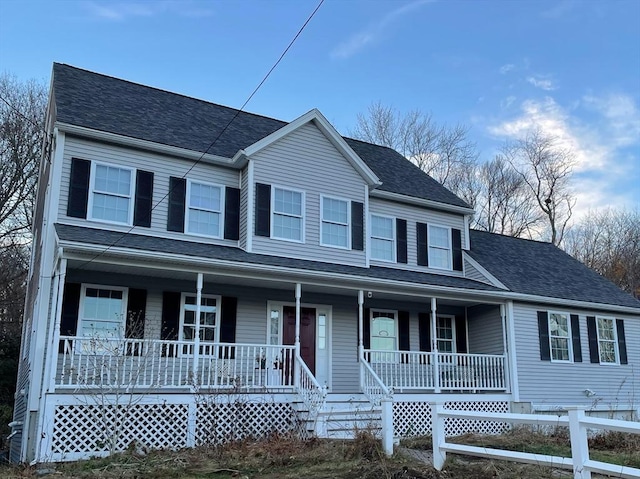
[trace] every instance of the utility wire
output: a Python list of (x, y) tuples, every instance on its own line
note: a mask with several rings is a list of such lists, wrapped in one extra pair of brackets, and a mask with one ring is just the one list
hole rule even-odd
[[(183, 179), (197, 166), (208, 152), (217, 142), (220, 138), (227, 130), (266, 81), (299, 37), (325, 1), (320, 0), (318, 4), (310, 15), (284, 50), (278, 59), (273, 65), (241, 106), (214, 139), (207, 148), (200, 156), (182, 176)], [(83, 268), (104, 254), (115, 246), (136, 227), (132, 226), (117, 239), (103, 250), (91, 258), (80, 265), (78, 269)], [(173, 188), (170, 188), (166, 194), (151, 208), (150, 213), (166, 199), (170, 194)]]
[(41, 130), (46, 133), (46, 132), (42, 125), (37, 124), (33, 119), (29, 118), (25, 115), (17, 108), (14, 106), (6, 99), (1, 95), (0, 96), (0, 100), (3, 102), (11, 109), (24, 119), (30, 123), (38, 129)]

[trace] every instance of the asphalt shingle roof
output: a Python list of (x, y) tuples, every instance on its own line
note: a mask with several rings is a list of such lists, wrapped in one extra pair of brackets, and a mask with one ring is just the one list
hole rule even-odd
[(319, 271), (342, 274), (363, 278), (382, 279), (412, 283), (465, 289), (479, 291), (501, 291), (493, 286), (468, 279), (435, 274), (407, 271), (398, 269), (372, 266), (368, 268), (289, 258), (250, 253), (235, 247), (216, 245), (127, 233), (123, 237), (123, 233), (105, 230), (61, 224), (55, 224), (56, 232), (61, 240), (105, 246), (116, 244), (118, 248), (126, 248), (138, 250), (231, 261), (242, 263), (256, 264), (290, 268), (301, 271)]
[[(61, 122), (204, 153), (215, 140), (208, 153), (230, 158), (241, 149), (245, 148), (285, 126), (286, 122), (245, 112), (239, 112), (235, 109), (77, 68), (65, 64), (53, 63), (53, 81), (57, 116), (57, 120)], [(347, 142), (369, 167), (373, 170), (383, 183), (379, 189), (452, 205), (468, 207), (466, 203), (392, 149), (346, 138)], [(224, 127), (230, 123), (229, 127), (221, 134)]]
[(470, 234), (471, 249), (469, 254), (507, 287), (514, 292), (548, 297), (633, 307), (640, 309), (640, 301), (621, 290), (615, 285), (557, 247), (549, 243), (522, 239), (479, 231), (471, 229)]

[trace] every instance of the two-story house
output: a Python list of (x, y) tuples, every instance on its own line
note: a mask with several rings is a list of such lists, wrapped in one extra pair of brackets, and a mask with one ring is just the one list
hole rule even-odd
[[(640, 303), (552, 245), (470, 230), (472, 208), (392, 149), (342, 137), (316, 109), (288, 123), (60, 64), (54, 64), (35, 216), (34, 239), (11, 446), (13, 461), (67, 460), (109, 453), (138, 441), (151, 448), (177, 448), (276, 431), (308, 431), (331, 438), (347, 434), (356, 425), (375, 424), (386, 439), (430, 432), (430, 401), (445, 401), (452, 407), (492, 411), (557, 409), (573, 405), (637, 415), (640, 395)], [(500, 425), (450, 423), (451, 435), (473, 426), (490, 432)]]

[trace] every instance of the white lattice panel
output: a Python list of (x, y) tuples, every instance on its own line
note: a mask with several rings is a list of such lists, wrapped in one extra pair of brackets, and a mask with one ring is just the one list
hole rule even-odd
[(248, 402), (239, 401), (226, 403), (198, 404), (197, 408), (196, 431), (196, 445), (217, 444), (232, 440), (238, 440), (246, 438), (262, 438), (274, 433), (286, 434), (297, 431), (299, 427), (296, 414), (291, 404), (274, 402)]
[[(394, 432), (394, 437), (406, 437), (430, 435), (432, 428), (432, 412), (429, 402), (412, 401), (414, 402), (393, 402)], [(445, 436), (455, 436), (467, 433), (496, 434), (504, 432), (508, 427), (508, 423), (503, 423), (452, 418), (446, 418), (445, 423)], [(509, 401), (451, 401), (444, 403), (444, 407), (452, 410), (475, 411), (503, 413), (509, 412)]]
[(181, 404), (138, 404), (134, 405), (60, 405), (55, 408), (52, 441), (52, 450), (53, 454), (94, 453), (109, 451), (111, 442), (115, 441), (114, 451), (123, 451), (133, 442), (137, 442), (150, 449), (172, 449), (186, 447), (187, 440), (188, 406)]

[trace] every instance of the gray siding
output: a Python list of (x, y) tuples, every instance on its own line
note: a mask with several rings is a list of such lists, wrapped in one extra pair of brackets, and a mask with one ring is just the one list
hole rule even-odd
[(199, 241), (236, 246), (239, 242), (166, 231), (169, 187), (169, 176), (181, 177), (186, 174), (188, 179), (239, 188), (239, 171), (193, 161), (174, 158), (148, 152), (99, 143), (67, 136), (65, 145), (64, 160), (62, 174), (60, 203), (58, 213), (59, 220), (69, 224), (85, 226), (103, 227), (119, 231), (128, 231), (130, 227), (103, 223), (98, 221), (90, 221), (66, 216), (71, 163), (71, 159), (75, 157), (83, 159), (150, 171), (154, 173), (153, 207), (151, 228), (136, 227), (132, 232), (177, 239)]
[(502, 320), (500, 316), (500, 308), (497, 306), (480, 306), (467, 308), (469, 352), (473, 354), (503, 354), (504, 350), (504, 346), (502, 326)]
[[(614, 317), (624, 320), (629, 365), (603, 365), (590, 363), (586, 320), (586, 316), (596, 315), (595, 311), (554, 308), (550, 310), (579, 315), (580, 332), (583, 363), (567, 363), (544, 361), (540, 360), (537, 318), (537, 311), (550, 309), (545, 306), (515, 304), (514, 315), (516, 338), (517, 363), (519, 379), (520, 399), (541, 407), (554, 407), (560, 405), (584, 405), (590, 407), (605, 407), (611, 409), (634, 403), (636, 408), (640, 390), (639, 372), (640, 368), (640, 318), (614, 314)], [(596, 392), (596, 396), (589, 398), (583, 393), (587, 388)]]
[(492, 284), (488, 279), (465, 258), (464, 261), (464, 269), (465, 277), (470, 279), (488, 284)]
[[(461, 230), (461, 234), (462, 246), (466, 241), (466, 234), (463, 215), (459, 215), (437, 211), (380, 199), (378, 198), (370, 198), (369, 205), (370, 214), (376, 214), (395, 217), (407, 220), (407, 254), (408, 264), (401, 264), (395, 263), (392, 267), (449, 275), (462, 276), (462, 272), (430, 268), (417, 265), (417, 240), (416, 223), (418, 222), (459, 229)], [(379, 261), (372, 259), (370, 261), (372, 265), (389, 266), (390, 262)]]
[(364, 203), (364, 180), (323, 134), (313, 124), (307, 124), (254, 155), (254, 181), (305, 191), (305, 212), (304, 216), (305, 244), (253, 236), (253, 251), (259, 253), (362, 266), (365, 265), (365, 252), (320, 246), (320, 195), (327, 195)]

